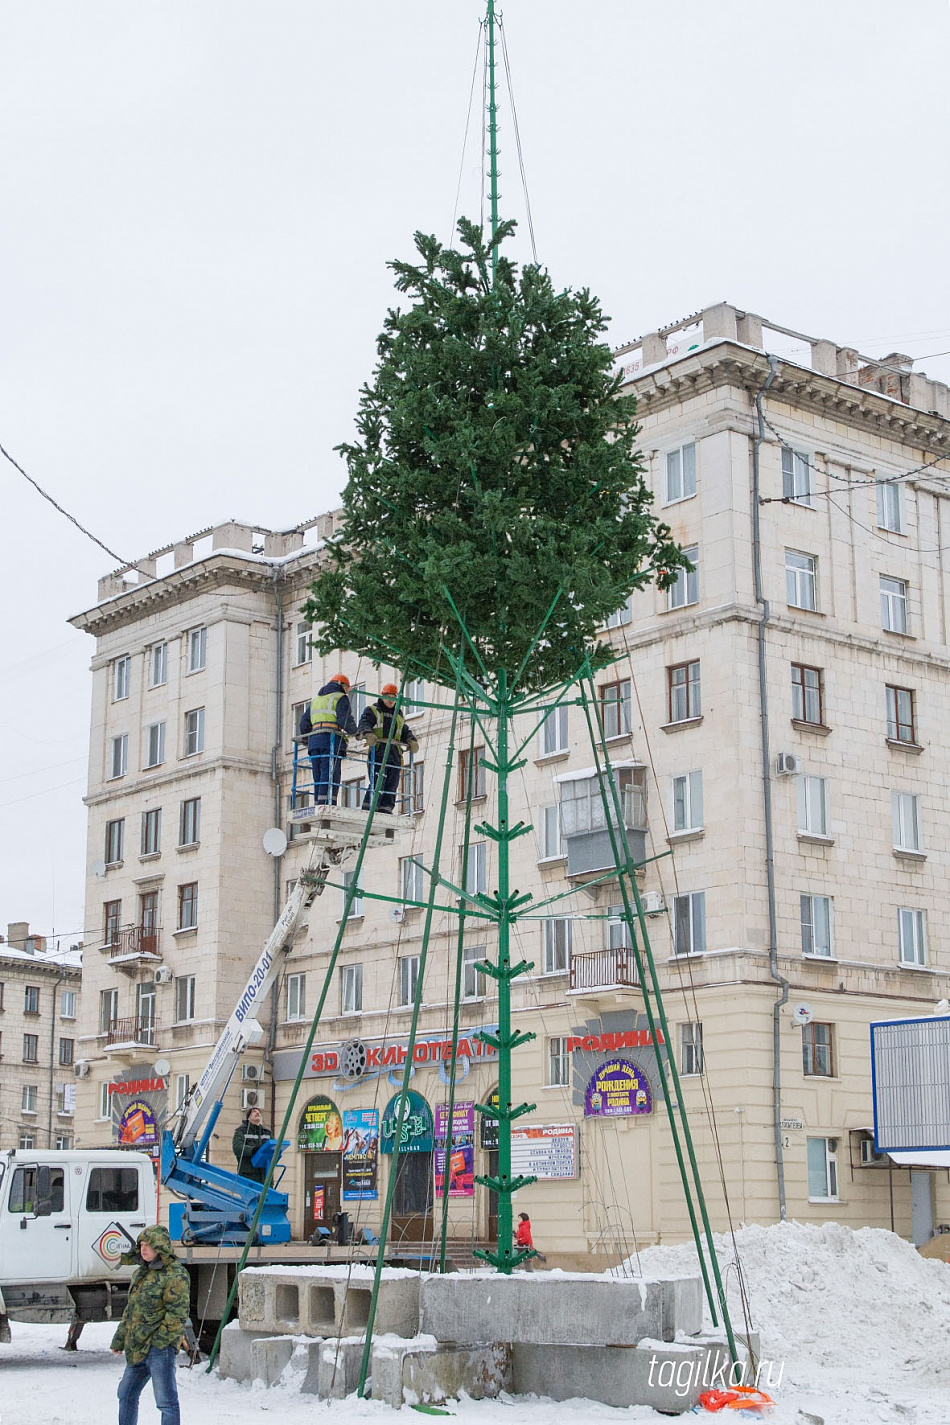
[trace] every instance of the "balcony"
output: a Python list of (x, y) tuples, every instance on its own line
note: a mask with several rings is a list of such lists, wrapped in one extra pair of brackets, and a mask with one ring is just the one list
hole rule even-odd
[[(567, 860), (567, 877), (581, 877), (610, 871), (615, 865), (614, 841), (618, 844), (618, 851), (639, 866), (646, 858), (646, 837), (647, 833), (645, 769), (637, 763), (625, 762), (611, 765), (618, 798), (615, 802), (611, 786), (603, 787), (595, 768), (558, 777), (560, 829)], [(605, 789), (607, 793), (607, 810), (604, 805)]]
[(160, 932), (158, 927), (131, 925), (115, 929), (106, 939), (99, 949), (110, 957), (107, 963), (132, 976), (139, 968), (160, 964), (159, 942)]
[(106, 1029), (104, 1049), (107, 1055), (118, 1057), (135, 1053), (143, 1048), (154, 1049), (156, 1042), (156, 1023), (153, 1017), (134, 1015), (110, 1020)]
[(629, 1002), (640, 989), (633, 952), (628, 947), (573, 954), (570, 960), (570, 994), (581, 999), (599, 1000), (606, 1004)]

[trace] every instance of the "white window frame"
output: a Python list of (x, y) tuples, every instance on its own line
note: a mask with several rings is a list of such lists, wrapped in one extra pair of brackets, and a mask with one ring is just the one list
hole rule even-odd
[(799, 774), (796, 778), (797, 806), (797, 828), (800, 834), (823, 837), (830, 837), (830, 804), (829, 779), (808, 774)]
[(788, 607), (813, 612), (818, 612), (818, 561), (816, 556), (797, 550), (785, 549), (786, 599)]
[(547, 1086), (552, 1087), (569, 1088), (571, 1084), (571, 1055), (567, 1047), (568, 1040), (566, 1036), (552, 1036), (547, 1038)]
[(398, 982), (398, 1007), (403, 1008), (413, 1007), (419, 979), (420, 955), (399, 956), (397, 962)]
[(703, 786), (703, 778), (701, 769), (695, 769), (671, 778), (671, 824), (673, 833), (702, 830), (704, 825)]
[(39, 1089), (38, 1085), (28, 1084), (23, 1084), (21, 1088), (21, 1113), (26, 1114), (35, 1115), (38, 1111), (38, 1097)]
[(122, 655), (113, 660), (112, 669), (112, 703), (128, 699), (130, 694), (131, 668), (131, 655)]
[(65, 1133), (57, 1133), (55, 1136), (55, 1146), (57, 1150), (70, 1150), (72, 1146), (72, 1135)]
[(702, 1076), (704, 1071), (703, 1028), (701, 1021), (680, 1022), (680, 1065), (679, 1072), (681, 1077)]
[(892, 790), (892, 818), (893, 850), (923, 852), (922, 818), (921, 813), (921, 797), (917, 794)]
[[(833, 1143), (837, 1144), (838, 1138), (816, 1137), (809, 1136), (806, 1141), (808, 1188), (808, 1201), (839, 1202), (838, 1189), (837, 1149), (829, 1146)], [(821, 1145), (820, 1149), (813, 1149), (812, 1145)], [(820, 1173), (823, 1182), (816, 1181)], [(823, 1188), (821, 1192), (815, 1190), (819, 1187)]]
[(608, 617), (604, 625), (605, 629), (610, 630), (629, 625), (633, 618), (633, 597), (631, 594), (620, 607)]
[(179, 1073), (175, 1075), (174, 1100), (174, 1111), (178, 1112), (183, 1108), (190, 1091), (190, 1075), (187, 1073)]
[(146, 726), (146, 760), (143, 769), (148, 770), (163, 764), (165, 760), (165, 742), (166, 724), (164, 720)]
[(75, 1020), (76, 1016), (76, 991), (65, 989), (60, 992), (60, 1020)]
[(367, 691), (365, 683), (358, 683), (351, 686), (348, 692), (348, 697), (351, 715), (358, 725), (367, 706)]
[(696, 479), (696, 441), (691, 441), (665, 453), (665, 505), (677, 503), (695, 496), (697, 488)]
[(549, 710), (539, 730), (539, 757), (543, 758), (563, 755), (569, 751), (569, 709), (563, 703)]
[(168, 644), (164, 640), (151, 646), (148, 655), (149, 679), (148, 688), (163, 686), (167, 683)]
[(573, 946), (573, 921), (566, 917), (552, 917), (541, 920), (542, 952), (542, 975), (566, 974), (569, 970)]
[(540, 843), (540, 861), (562, 860), (566, 854), (562, 842), (559, 803), (544, 804), (539, 807)]
[[(358, 882), (356, 891), (353, 897), (347, 919), (358, 919), (363, 917), (363, 888), (361, 882)], [(342, 872), (343, 884), (340, 891), (341, 899), (341, 919), (345, 913), (347, 894), (355, 874), (352, 870)]]
[(107, 1121), (111, 1119), (111, 1102), (110, 1081), (107, 1079), (100, 1082), (98, 1086), (98, 1106), (97, 1121)]
[(783, 499), (810, 508), (813, 502), (812, 470), (808, 456), (783, 445), (781, 452)]
[(905, 532), (903, 501), (903, 487), (897, 481), (884, 479), (877, 482), (876, 493), (877, 515), (877, 527), (889, 532), (900, 534)]
[[(197, 846), (200, 842), (201, 797), (183, 799), (180, 804), (179, 821), (179, 846), (183, 848)], [(192, 823), (194, 834), (193, 840), (183, 840), (187, 828), (186, 824), (189, 819)], [(190, 813), (185, 812), (185, 806), (194, 806), (194, 811)]]
[(124, 843), (125, 817), (112, 819), (106, 822), (105, 831), (104, 859), (107, 866), (122, 865), (124, 858)]
[[(426, 885), (423, 859), (421, 854), (399, 858), (401, 895), (404, 903), (409, 902), (424, 902), (426, 898), (425, 891)], [(417, 909), (420, 907), (416, 906), (411, 908)]]
[(834, 910), (832, 897), (814, 893), (800, 893), (800, 925), (803, 956), (810, 958), (834, 959)]
[(20, 1132), (18, 1139), (18, 1150), (31, 1151), (35, 1150), (36, 1144), (36, 1134), (29, 1132)]
[(487, 841), (474, 841), (469, 843), (465, 880), (465, 890), (468, 895), (485, 894), (487, 890)]
[(705, 891), (696, 891), (675, 896), (673, 902), (672, 928), (673, 932), (673, 956), (697, 955), (705, 953), (706, 943)]
[(174, 987), (175, 991), (175, 1023), (180, 1024), (193, 1022), (195, 1018), (195, 1005), (196, 975), (187, 975), (175, 977)]
[(625, 906), (621, 905), (608, 906), (606, 925), (606, 948), (613, 951), (627, 950), (632, 949), (633, 939), (630, 926), (626, 918)]
[(485, 973), (475, 969), (475, 963), (484, 961), (486, 956), (486, 946), (476, 945), (463, 943), (461, 997), (464, 1002), (471, 1002), (484, 999), (486, 994)]
[(189, 630), (187, 636), (188, 642), (187, 673), (189, 675), (206, 670), (207, 646), (207, 627), (203, 625)]
[(184, 743), (185, 749), (183, 754), (185, 758), (195, 756), (204, 752), (205, 746), (205, 707), (188, 710), (184, 715), (185, 739)]
[(313, 648), (310, 640), (313, 629), (312, 624), (306, 621), (300, 621), (296, 624), (295, 666), (299, 667), (312, 662), (313, 654)]
[(286, 976), (286, 1021), (291, 1022), (306, 1020), (306, 972), (297, 972)]
[(341, 969), (341, 1015), (362, 1013), (363, 1005), (363, 967), (362, 963), (343, 965)]
[(902, 907), (897, 910), (898, 922), (898, 959), (900, 966), (919, 968), (927, 966), (927, 943), (926, 912), (921, 909)]
[(420, 716), (426, 711), (425, 707), (415, 706), (418, 702), (426, 700), (426, 683), (424, 678), (406, 679), (401, 706), (401, 710), (406, 718), (412, 718)]
[(125, 775), (127, 771), (128, 761), (128, 733), (112, 736), (110, 744), (110, 770), (108, 780), (115, 780)]
[(99, 1010), (98, 1031), (100, 1035), (108, 1033), (110, 1025), (115, 1022), (118, 1017), (118, 987), (110, 987), (100, 991), (99, 1000)]
[(879, 575), (879, 581), (882, 630), (902, 635), (908, 634), (908, 585), (906, 581), (889, 576)]
[(699, 545), (694, 545), (683, 549), (683, 553), (694, 566), (691, 571), (681, 567), (677, 570), (676, 582), (668, 589), (668, 609), (673, 610), (697, 604), (700, 598), (699, 583)]
[[(162, 819), (161, 808), (148, 808), (142, 812), (141, 833), (141, 856), (158, 855), (161, 849), (161, 823)], [(154, 838), (149, 837), (150, 828), (154, 828)]]

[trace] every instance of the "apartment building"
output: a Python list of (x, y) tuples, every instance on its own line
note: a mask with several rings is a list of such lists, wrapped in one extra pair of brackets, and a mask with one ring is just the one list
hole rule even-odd
[(76, 1041), (81, 1001), (81, 952), (78, 948), (65, 951), (49, 947), (45, 938), (31, 933), (27, 922), (8, 923), (6, 937), (0, 936), (0, 1147), (26, 1149), (43, 1147), (70, 1148), (73, 1143)]
[[(644, 862), (640, 886), (714, 1227), (733, 1221), (799, 1220), (892, 1226), (919, 1241), (950, 1215), (947, 1174), (894, 1166), (873, 1154), (868, 1023), (926, 1012), (949, 993), (947, 873), (948, 761), (939, 730), (950, 716), (947, 458), (950, 445), (949, 392), (898, 354), (879, 362), (721, 304), (620, 350), (617, 365), (640, 403), (641, 445), (656, 506), (695, 565), (668, 594), (648, 588), (616, 613), (602, 633), (621, 658), (597, 680), (601, 723), (623, 796), (628, 840)], [(197, 1075), (309, 846), (288, 823), (294, 732), (301, 707), (339, 666), (361, 699), (398, 674), (345, 652), (327, 661), (314, 654), (299, 611), (334, 516), (278, 533), (229, 522), (103, 579), (96, 605), (72, 621), (95, 636), (87, 924), (102, 924), (101, 941), (87, 951), (77, 1112), (83, 1142), (109, 1141), (113, 1087), (167, 1058), (170, 1109)], [(527, 745), (512, 808), (534, 831), (513, 844), (513, 884), (534, 898), (516, 925), (515, 948), (534, 968), (514, 985), (514, 1023), (537, 1037), (515, 1053), (516, 1096), (537, 1106), (516, 1125), (515, 1167), (539, 1178), (518, 1195), (543, 1250), (567, 1264), (611, 1261), (642, 1243), (687, 1235), (688, 1223), (617, 885), (610, 880), (588, 724), (573, 695), (542, 724), (514, 728)], [(403, 808), (413, 820), (400, 845), (367, 851), (358, 897), (343, 925), (343, 879), (327, 888), (277, 990), (266, 1045), (244, 1081), (233, 1083), (211, 1160), (230, 1165), (230, 1130), (262, 1073), (265, 1116), (280, 1125), (336, 939), (341, 949), (293, 1118), (286, 1177), (295, 1232), (303, 1237), (341, 1211), (376, 1228), (385, 1191), (423, 938), (426, 899), (448, 754), (450, 690), (416, 683), (407, 690), (421, 751), (405, 779)], [(394, 1196), (396, 1236), (424, 1240), (440, 1219), (457, 935), (455, 916), (437, 909), (432, 923), (412, 1081), (413, 1127)], [(471, 918), (462, 935), (462, 1004), (448, 1217), (454, 1238), (492, 1240), (494, 1203), (474, 1178), (495, 1168), (496, 1146), (475, 1108), (497, 1085), (492, 1052), (475, 1034), (495, 1021), (492, 983), (477, 969), (487, 942)], [(495, 787), (467, 726), (452, 754), (441, 875), (458, 884), (467, 794), (490, 821)], [(491, 839), (472, 831), (468, 885), (492, 890), (495, 861)], [(355, 805), (366, 769), (356, 757), (345, 765), (343, 799)], [(292, 835), (282, 857), (267, 855), (261, 836), (276, 824)]]

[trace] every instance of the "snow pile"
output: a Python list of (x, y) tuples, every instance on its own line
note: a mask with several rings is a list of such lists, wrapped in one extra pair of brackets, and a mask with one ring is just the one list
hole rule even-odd
[[(736, 1261), (736, 1248), (749, 1300), (752, 1326), (760, 1332), (762, 1358), (786, 1362), (786, 1379), (814, 1382), (817, 1371), (827, 1379), (843, 1374), (893, 1387), (898, 1379), (912, 1377), (924, 1386), (950, 1385), (950, 1265), (921, 1257), (910, 1243), (886, 1230), (868, 1228), (854, 1230), (835, 1223), (818, 1226), (788, 1222), (741, 1227), (733, 1238), (715, 1233), (714, 1237), (735, 1330), (744, 1330)], [(695, 1248), (692, 1243), (649, 1248), (629, 1260), (624, 1269), (652, 1276), (698, 1272)]]

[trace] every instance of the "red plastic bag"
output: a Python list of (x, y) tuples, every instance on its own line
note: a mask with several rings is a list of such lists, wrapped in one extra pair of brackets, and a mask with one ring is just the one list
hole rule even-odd
[(710, 1390), (700, 1395), (699, 1402), (708, 1412), (715, 1413), (724, 1409), (760, 1411), (771, 1407), (774, 1403), (766, 1393), (753, 1387), (738, 1386), (723, 1390)]

